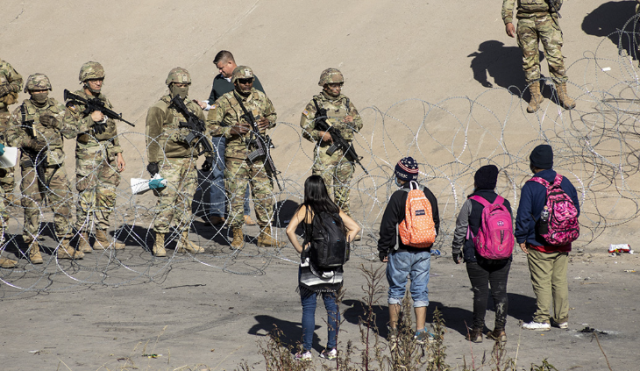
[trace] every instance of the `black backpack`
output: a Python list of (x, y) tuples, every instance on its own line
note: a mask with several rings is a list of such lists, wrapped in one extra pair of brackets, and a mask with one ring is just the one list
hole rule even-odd
[(346, 236), (342, 221), (338, 214), (332, 214), (325, 211), (315, 215), (312, 222), (311, 245), (309, 253), (311, 262), (319, 269), (332, 270), (342, 266), (349, 260), (349, 244), (347, 243)]

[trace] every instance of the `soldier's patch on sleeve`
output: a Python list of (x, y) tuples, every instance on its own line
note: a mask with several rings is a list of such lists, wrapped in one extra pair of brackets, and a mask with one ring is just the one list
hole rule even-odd
[(214, 104), (210, 106), (210, 110), (213, 110), (217, 108), (218, 107), (217, 104), (214, 103)]
[(309, 112), (305, 109), (302, 113), (304, 115), (308, 117), (309, 116)]
[(77, 110), (76, 106), (72, 104), (68, 104), (67, 106), (71, 111), (75, 113), (76, 111), (77, 113)]

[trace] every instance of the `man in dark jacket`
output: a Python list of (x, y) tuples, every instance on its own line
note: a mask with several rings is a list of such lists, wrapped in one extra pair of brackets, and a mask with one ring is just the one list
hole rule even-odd
[[(551, 329), (549, 307), (552, 300), (554, 309), (554, 325), (561, 328), (568, 328), (568, 284), (567, 280), (568, 254), (571, 250), (571, 243), (564, 245), (550, 245), (536, 231), (536, 222), (539, 220), (547, 199), (547, 191), (544, 185), (529, 180), (522, 188), (519, 206), (517, 211), (515, 237), (522, 250), (527, 255), (532, 284), (537, 301), (537, 308), (532, 322), (522, 324), (525, 329), (545, 331)], [(553, 169), (553, 154), (552, 147), (548, 145), (538, 145), (532, 152), (530, 156), (530, 167), (535, 177), (539, 177), (552, 184), (557, 173)], [(579, 214), (580, 206), (576, 190), (572, 183), (564, 176), (561, 183), (561, 188), (571, 199)]]
[[(388, 299), (390, 320), (389, 329), (389, 341), (394, 348), (397, 337), (397, 324), (408, 276), (411, 280), (410, 290), (416, 317), (416, 331), (415, 338), (418, 343), (422, 344), (434, 338), (425, 328), (427, 307), (429, 303), (427, 285), (429, 280), (430, 264), (430, 248), (417, 248), (404, 245), (397, 237), (396, 228), (405, 218), (405, 208), (411, 181), (417, 181), (419, 171), (417, 162), (412, 157), (405, 157), (399, 161), (395, 168), (396, 184), (402, 189), (393, 193), (384, 212), (380, 228), (380, 237), (378, 243), (379, 257), (382, 262), (387, 262), (387, 279), (389, 284)], [(424, 187), (423, 191), (431, 206), (433, 219), (437, 237), (440, 222), (438, 208), (437, 199), (429, 189)]]
[[(216, 157), (213, 162), (213, 166), (211, 170), (211, 185), (203, 188), (209, 190), (209, 209), (205, 211), (207, 215), (206, 220), (208, 224), (213, 225), (222, 224), (225, 220), (224, 218), (226, 205), (225, 186), (224, 178), (225, 164), (224, 154), (226, 149), (226, 138), (223, 136), (216, 136), (212, 138), (212, 144), (216, 151)], [(216, 75), (213, 81), (212, 89), (208, 100), (203, 102), (198, 102), (203, 110), (208, 111), (214, 106), (216, 101), (224, 94), (233, 91), (235, 87), (231, 80), (232, 74), (237, 65), (231, 52), (223, 50), (216, 54), (213, 62), (220, 74)], [(253, 225), (257, 224), (250, 218), (249, 192), (249, 188), (247, 187), (244, 198), (244, 221), (246, 225)], [(265, 92), (257, 76), (254, 76), (253, 87), (260, 91)]]

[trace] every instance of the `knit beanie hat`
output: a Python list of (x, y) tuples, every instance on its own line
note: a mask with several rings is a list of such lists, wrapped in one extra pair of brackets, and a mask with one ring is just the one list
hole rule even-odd
[(397, 177), (402, 180), (407, 181), (413, 181), (417, 180), (419, 171), (418, 167), (418, 163), (411, 157), (404, 157), (399, 161), (395, 167), (395, 171), (394, 172)]
[(496, 165), (486, 165), (478, 169), (474, 176), (475, 185), (477, 189), (492, 190), (496, 187), (499, 170)]
[(534, 148), (530, 155), (530, 161), (533, 166), (540, 169), (551, 169), (553, 166), (553, 151), (551, 145), (539, 145)]

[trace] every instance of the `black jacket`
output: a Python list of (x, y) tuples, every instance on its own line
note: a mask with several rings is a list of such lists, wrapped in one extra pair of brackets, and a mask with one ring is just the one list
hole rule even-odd
[[(397, 190), (391, 197), (388, 203), (382, 218), (380, 226), (380, 235), (378, 243), (379, 256), (381, 260), (391, 252), (393, 252), (397, 243), (399, 248), (395, 251), (421, 251), (430, 250), (430, 248), (416, 248), (404, 245), (397, 235), (397, 225), (405, 219), (405, 211), (408, 194), (405, 190)], [(433, 193), (427, 187), (423, 187), (423, 191), (426, 197), (431, 204), (433, 220), (435, 225), (436, 237), (439, 233), (440, 221), (437, 200)], [(409, 188), (409, 182), (402, 188)]]
[[(209, 99), (209, 104), (213, 105), (216, 100), (221, 97), (225, 93), (233, 91), (235, 88), (233, 84), (225, 79), (222, 74), (218, 74), (213, 81), (212, 88)], [(254, 76), (253, 87), (262, 92), (265, 92), (257, 76)]]

